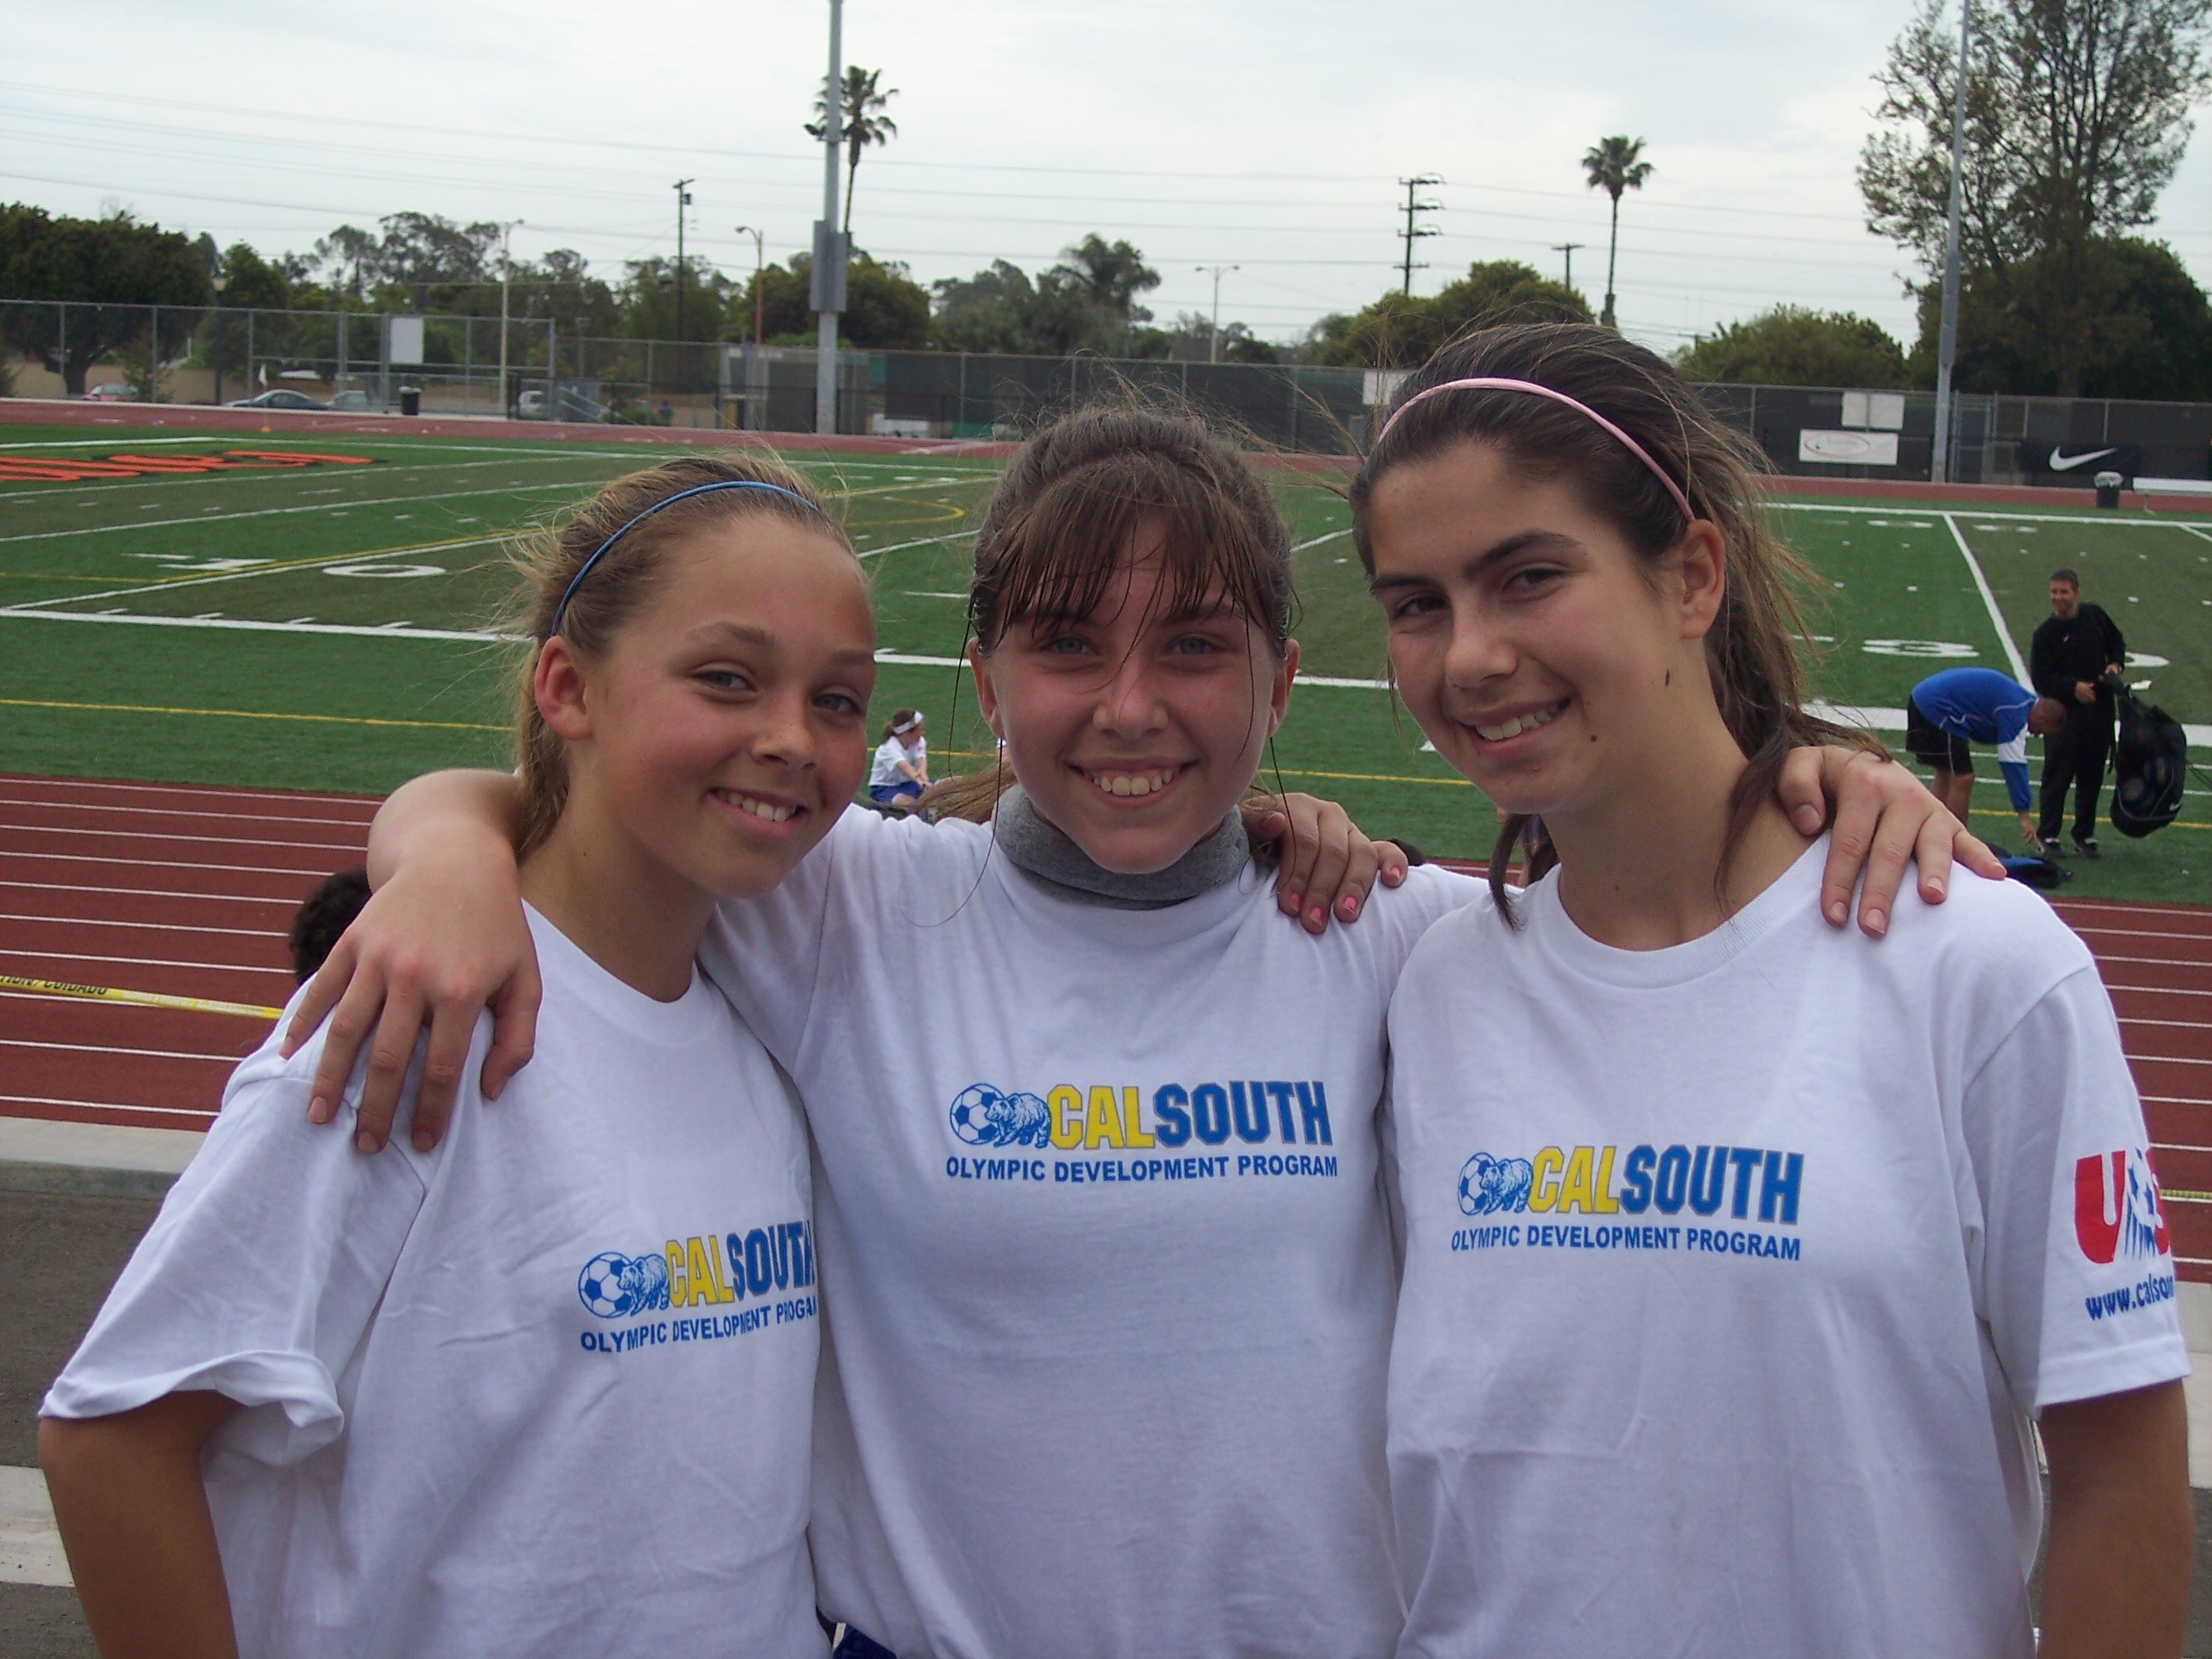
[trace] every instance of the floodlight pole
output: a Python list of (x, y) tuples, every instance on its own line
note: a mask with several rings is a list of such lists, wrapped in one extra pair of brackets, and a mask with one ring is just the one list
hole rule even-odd
[(1952, 386), (1957, 342), (1960, 278), (1960, 247), (1963, 186), (1963, 149), (1971, 26), (1971, 0), (1961, 0), (1960, 48), (1959, 55), (1938, 356), (1938, 371), (1930, 482), (1947, 483), (1953, 396)]
[(502, 222), (501, 227), (501, 322), (499, 365), (499, 392), (503, 418), (512, 418), (513, 401), (509, 395), (508, 362), (509, 301), (511, 277), (510, 241), (512, 230), (525, 222), (519, 219)]
[[(842, 0), (830, 0), (830, 35), (823, 118), (824, 175), (823, 220), (817, 234), (813, 277), (818, 326), (816, 432), (833, 434), (836, 429), (838, 321), (842, 296), (842, 246), (837, 237), (840, 159), (842, 147)], [(841, 268), (834, 272), (825, 268), (825, 259), (838, 259)]]
[(1220, 284), (1224, 274), (1242, 269), (1238, 264), (1201, 265), (1194, 268), (1201, 273), (1209, 273), (1212, 276), (1213, 289), (1212, 310), (1209, 334), (1209, 364), (1218, 363), (1219, 360), (1219, 317)]
[(675, 278), (675, 294), (676, 309), (675, 332), (678, 353), (679, 389), (688, 390), (688, 377), (684, 374), (684, 209), (692, 200), (688, 186), (696, 179), (687, 178), (676, 181), (673, 187), (678, 198), (677, 213), (678, 254)]
[(735, 227), (737, 234), (751, 235), (757, 243), (756, 280), (753, 285), (754, 299), (754, 321), (752, 343), (757, 348), (762, 343), (763, 305), (763, 281), (764, 270), (764, 233), (760, 229), (745, 224)]

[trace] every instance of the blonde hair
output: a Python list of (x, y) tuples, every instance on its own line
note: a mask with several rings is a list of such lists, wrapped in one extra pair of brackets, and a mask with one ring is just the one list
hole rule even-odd
[[(558, 522), (522, 538), (508, 556), (519, 580), (510, 626), (533, 641), (516, 678), (515, 752), (524, 803), (518, 853), (526, 854), (543, 842), (562, 815), (570, 792), (568, 745), (546, 723), (537, 705), (534, 689), (536, 665), (556, 622), (570, 650), (583, 662), (600, 659), (640, 608), (677, 548), (706, 527), (757, 516), (779, 517), (830, 535), (850, 550), (843, 532), (823, 510), (820, 496), (799, 474), (769, 456), (749, 455), (682, 458), (611, 482)], [(700, 486), (742, 482), (772, 485), (790, 495), (750, 489), (713, 491), (677, 504), (636, 524), (600, 557), (571, 594), (577, 574), (617, 532), (661, 502)]]

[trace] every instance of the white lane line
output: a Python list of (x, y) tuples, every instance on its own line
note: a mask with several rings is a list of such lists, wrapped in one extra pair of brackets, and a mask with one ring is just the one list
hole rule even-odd
[(136, 1058), (159, 1058), (195, 1061), (210, 1061), (231, 1066), (238, 1065), (240, 1055), (118, 1047), (103, 1044), (67, 1043), (36, 1040), (0, 1037), (0, 1047), (64, 1052), (89, 1055), (110, 1055)]
[(70, 892), (147, 899), (206, 901), (231, 904), (272, 904), (296, 910), (298, 901), (290, 897), (192, 892), (171, 890), (0, 879), (0, 889), (21, 889), (43, 893)]
[(245, 866), (202, 863), (177, 860), (137, 860), (93, 854), (73, 854), (0, 850), (0, 866), (10, 859), (110, 865), (150, 869), (198, 869), (245, 873), (263, 873), (279, 876), (312, 878), (319, 880), (331, 872), (321, 870)]
[(134, 928), (165, 933), (180, 932), (281, 939), (289, 937), (283, 931), (173, 923), (133, 919), (116, 919), (19, 913), (0, 913), (0, 921), (79, 927), (102, 927)]
[(2212, 533), (2209, 533), (2205, 531), (2191, 525), (2177, 523), (2174, 527), (2183, 530), (2187, 533), (2204, 540), (2212, 541)]
[(15, 1095), (0, 1095), (0, 1104), (21, 1104), (79, 1109), (137, 1113), (212, 1120), (216, 1115), (216, 1107), (179, 1108), (100, 1101)]
[(367, 830), (371, 819), (351, 820), (307, 816), (216, 811), (91, 801), (68, 801), (0, 794), (0, 807), (20, 807), (40, 811), (124, 814), (169, 818), (210, 819), (228, 823), (276, 823)]
[(92, 963), (103, 964), (289, 977), (289, 969), (282, 965), (216, 963), (48, 951), (36, 951), (0, 948), (0, 957), (42, 962)]
[(166, 783), (58, 777), (27, 780), (19, 775), (8, 781), (33, 781), (45, 787), (178, 796), (290, 805), (320, 802), (375, 812), (381, 799), (325, 793), (246, 789)]
[(2011, 668), (2014, 679), (2024, 684), (2029, 680), (2027, 667), (2010, 635), (1983, 571), (1953, 514), (1945, 513), (1939, 515), (1950, 532), (1969, 569)]
[[(27, 824), (0, 822), (0, 833), (15, 832), (50, 836), (92, 836), (133, 841), (159, 840), (235, 846), (240, 838), (234, 836), (189, 834)], [(356, 852), (361, 848), (350, 843), (303, 842), (257, 838), (252, 843), (257, 849), (274, 849)]]

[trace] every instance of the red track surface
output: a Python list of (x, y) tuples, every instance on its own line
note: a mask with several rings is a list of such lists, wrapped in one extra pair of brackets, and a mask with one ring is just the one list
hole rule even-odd
[[(360, 860), (375, 801), (363, 798), (0, 776), (0, 974), (260, 1005), (282, 1005), (292, 989), (283, 935), (297, 902), (325, 874)], [(2177, 1258), (2185, 1276), (2212, 1281), (2212, 908), (2069, 901), (2057, 907), (2096, 953), (2114, 1000), (2155, 1146)], [(210, 1122), (228, 1069), (266, 1034), (255, 1019), (0, 992), (0, 1115), (197, 1129)]]

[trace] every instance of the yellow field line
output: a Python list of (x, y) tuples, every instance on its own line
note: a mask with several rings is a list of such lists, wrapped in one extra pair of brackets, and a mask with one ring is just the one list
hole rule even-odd
[(283, 1015), (282, 1008), (173, 995), (0, 975), (0, 991), (102, 1000), (134, 1006), (245, 1017), (273, 1022)]
[(266, 720), (337, 724), (375, 727), (505, 732), (511, 729), (505, 726), (471, 722), (421, 720), (226, 709), (0, 698), (0, 707), (230, 718)]
[[(1978, 817), (2003, 819), (2017, 823), (2018, 814), (2007, 810), (1972, 808), (1968, 817)], [(2176, 820), (2167, 827), (2197, 830), (2212, 830), (2212, 823)], [(2069, 824), (2071, 821), (2070, 806), (2067, 815)]]

